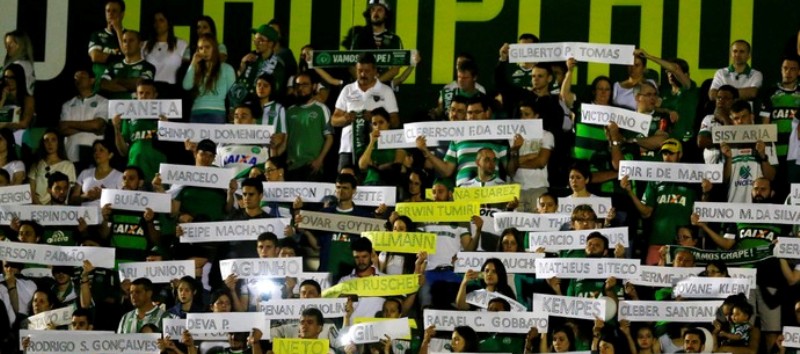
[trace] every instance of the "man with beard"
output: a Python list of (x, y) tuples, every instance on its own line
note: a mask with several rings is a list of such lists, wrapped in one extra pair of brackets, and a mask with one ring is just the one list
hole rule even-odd
[(333, 131), (330, 124), (330, 112), (325, 105), (312, 99), (316, 84), (312, 80), (311, 76), (307, 73), (300, 73), (294, 79), (296, 104), (287, 110), (286, 117), (288, 139), (286, 149), (288, 167), (287, 180), (294, 181), (304, 180), (309, 181), (320, 180), (323, 175), (323, 161), (333, 143)]
[[(691, 217), (692, 223), (704, 231), (719, 248), (726, 250), (745, 250), (759, 248), (766, 248), (781, 235), (790, 235), (790, 228), (786, 225), (780, 225), (773, 223), (739, 223), (728, 225), (724, 229), (724, 237), (712, 229), (705, 223), (699, 222), (699, 215), (695, 213)], [(786, 279), (779, 276), (758, 276), (757, 281), (758, 291), (755, 292), (758, 317), (761, 321), (761, 330), (766, 340), (768, 351), (773, 346), (781, 330), (781, 300), (782, 290), (788, 289)], [(755, 204), (777, 204), (770, 181), (766, 178), (760, 177), (753, 181), (751, 193), (751, 202)], [(781, 274), (780, 261), (776, 258), (768, 258), (755, 264), (758, 274)]]
[[(343, 45), (351, 50), (394, 49), (403, 49), (401, 38), (386, 28), (386, 24), (390, 9), (386, 0), (370, 0), (368, 9), (363, 16), (368, 17), (369, 25), (354, 33), (351, 38), (346, 38)], [(399, 67), (391, 67), (380, 75), (379, 80), (387, 83), (393, 79), (399, 72)], [(351, 70), (351, 74), (356, 77), (356, 73)]]

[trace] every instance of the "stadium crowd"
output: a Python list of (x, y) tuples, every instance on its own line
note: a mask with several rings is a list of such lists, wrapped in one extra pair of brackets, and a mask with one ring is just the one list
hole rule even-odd
[[(511, 63), (509, 43), (497, 43), (499, 57), (496, 63), (477, 63), (468, 52), (457, 55), (455, 80), (441, 89), (437, 102), (422, 116), (400, 111), (395, 95), (423, 57), (413, 54), (407, 67), (381, 65), (370, 50), (403, 49), (402, 41), (389, 27), (392, 8), (383, 0), (371, 0), (364, 14), (367, 24), (353, 29), (341, 44), (351, 50), (362, 50), (355, 66), (329, 69), (311, 66), (314, 51), (306, 45), (298, 57), (283, 43), (281, 21), (275, 20), (251, 30), (254, 51), (241, 58), (228, 57), (225, 45), (218, 41), (214, 20), (206, 15), (196, 21), (197, 43), (177, 38), (167, 12), (152, 13), (152, 27), (139, 32), (123, 28), (124, 0), (108, 0), (104, 7), (107, 25), (89, 38), (87, 67), (73, 73), (76, 96), (63, 104), (59, 126), (47, 129), (33, 145), (22, 144), (36, 120), (32, 40), (21, 30), (6, 33), (0, 115), (0, 186), (30, 185), (32, 204), (99, 208), (98, 224), (79, 218), (77, 225), (57, 226), (3, 214), (2, 242), (68, 246), (114, 247), (115, 263), (193, 260), (195, 273), (164, 283), (121, 277), (117, 269), (100, 267), (86, 260), (81, 267), (41, 265), (16, 261), (20, 255), (2, 251), (3, 279), (0, 283), (0, 352), (37, 351), (20, 330), (35, 329), (33, 316), (68, 306), (73, 311), (67, 324), (46, 323), (46, 330), (163, 333), (163, 319), (184, 319), (194, 313), (259, 312), (268, 301), (336, 297), (347, 284), (368, 278), (413, 275), (414, 291), (383, 296), (345, 293), (344, 313), (308, 307), (292, 319), (272, 320), (270, 328), (199, 339), (188, 330), (157, 341), (163, 353), (271, 353), (274, 338), (329, 339), (328, 353), (538, 352), (585, 352), (641, 354), (714, 352), (782, 354), (796, 350), (783, 345), (782, 327), (800, 325), (800, 263), (771, 255), (779, 237), (798, 237), (797, 223), (709, 223), (693, 211), (696, 202), (792, 205), (791, 183), (799, 183), (800, 32), (797, 52), (785, 53), (776, 67), (758, 69), (780, 72), (780, 82), (764, 84), (761, 72), (750, 66), (751, 44), (739, 39), (730, 45), (731, 66), (719, 69), (712, 80), (696, 85), (686, 60), (658, 58), (639, 48), (623, 82), (599, 75), (585, 88), (572, 86), (577, 62)], [(536, 277), (534, 270), (514, 272), (501, 258), (487, 258), (476, 267), (456, 273), (459, 257), (474, 252), (530, 253), (546, 259), (627, 259), (651, 268), (692, 268), (699, 277), (735, 277), (739, 268), (756, 269), (755, 278), (745, 292), (721, 297), (712, 322), (685, 315), (673, 320), (631, 321), (615, 316), (620, 301), (683, 301), (670, 284), (654, 287), (632, 279)], [(182, 99), (187, 123), (271, 126), (274, 134), (262, 144), (217, 143), (211, 140), (159, 141), (159, 120), (108, 115), (108, 100), (147, 100)], [(487, 121), (500, 119), (542, 120), (543, 134), (537, 139), (429, 141), (422, 135), (407, 149), (380, 149), (381, 132), (402, 128), (405, 122)], [(469, 222), (423, 222), (384, 204), (368, 208), (355, 202), (359, 187), (394, 186), (398, 203), (452, 202), (457, 188), (485, 188), (518, 183), (521, 193), (509, 201), (484, 203)], [(425, 316), (427, 310), (504, 313), (535, 312), (534, 294), (604, 300), (613, 313), (595, 320), (571, 316), (545, 316), (547, 327), (528, 326), (521, 332), (498, 326), (488, 329)], [(372, 240), (358, 233), (334, 232), (304, 226), (304, 211), (381, 220), (385, 231), (435, 233), (435, 253), (375, 251)], [(628, 160), (722, 165), (722, 183), (647, 182), (619, 174), (620, 166)], [(181, 243), (192, 223), (253, 220), (282, 217), (286, 227), (225, 242)], [(235, 169), (227, 189), (163, 184), (159, 169), (165, 164)], [(219, 261), (302, 256), (302, 272), (279, 278), (251, 279), (223, 269)], [(407, 318), (416, 320), (408, 338), (380, 337), (378, 342), (355, 344), (344, 334), (362, 318)], [(603, 125), (583, 123), (581, 106), (586, 104), (622, 108), (652, 117), (646, 134), (633, 133), (612, 122)], [(171, 213), (122, 210), (100, 201), (105, 189), (169, 194)], [(325, 182), (335, 184), (334, 194), (314, 201), (299, 195), (281, 203), (265, 197), (265, 186), (287, 182)], [(716, 143), (712, 133), (720, 126), (776, 124), (777, 142)], [(502, 212), (550, 214), (559, 222), (556, 228), (520, 231), (517, 225), (498, 230), (492, 216)], [(532, 244), (535, 232), (585, 232), (582, 247), (559, 252)], [(605, 228), (624, 229), (628, 243), (624, 246)], [(535, 34), (521, 34), (517, 43), (539, 43)], [(495, 91), (486, 91), (480, 80), (493, 80)], [(602, 198), (610, 201), (610, 210), (596, 210)], [(712, 254), (732, 254), (717, 261), (702, 257)], [(664, 74), (646, 67), (655, 62)]]

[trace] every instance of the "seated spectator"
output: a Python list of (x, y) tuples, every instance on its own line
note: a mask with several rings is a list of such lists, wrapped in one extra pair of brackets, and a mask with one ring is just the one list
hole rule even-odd
[(88, 168), (80, 173), (72, 190), (71, 202), (75, 203), (79, 203), (85, 206), (93, 205), (100, 206), (99, 200), (104, 188), (117, 189), (122, 187), (123, 174), (111, 166), (111, 161), (114, 157), (114, 149), (111, 142), (107, 140), (96, 140), (91, 147), (94, 151), (93, 157), (94, 163), (94, 167)]

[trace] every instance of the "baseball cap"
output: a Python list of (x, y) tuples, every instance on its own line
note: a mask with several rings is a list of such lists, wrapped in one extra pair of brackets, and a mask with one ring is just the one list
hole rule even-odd
[(669, 151), (673, 153), (678, 153), (682, 152), (682, 144), (677, 140), (672, 138), (668, 138), (670, 139), (667, 139), (662, 143), (660, 151)]
[(210, 152), (216, 154), (217, 145), (211, 140), (209, 139), (203, 139), (198, 143), (197, 147), (197, 151), (205, 151)]
[(369, 2), (369, 6), (370, 8), (373, 6), (379, 5), (384, 7), (387, 11), (390, 11), (391, 9), (386, 0), (370, 0)]
[(273, 28), (267, 24), (263, 24), (256, 29), (252, 29), (251, 32), (254, 34), (260, 34), (265, 37), (269, 39), (271, 41), (277, 41), (279, 37), (279, 35), (277, 31)]

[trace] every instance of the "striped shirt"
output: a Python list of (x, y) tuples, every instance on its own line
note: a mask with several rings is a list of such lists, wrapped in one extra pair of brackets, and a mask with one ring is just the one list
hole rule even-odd
[(123, 315), (118, 327), (117, 333), (122, 334), (139, 333), (142, 327), (147, 324), (152, 324), (162, 329), (161, 322), (163, 318), (175, 318), (173, 315), (160, 307), (156, 306), (145, 314), (143, 318), (139, 319), (137, 314), (138, 310), (135, 309)]

